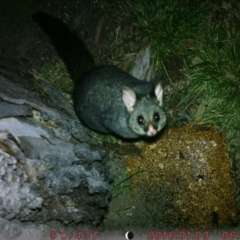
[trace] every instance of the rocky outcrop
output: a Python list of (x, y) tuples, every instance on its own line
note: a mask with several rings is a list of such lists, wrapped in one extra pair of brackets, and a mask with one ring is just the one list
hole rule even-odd
[[(81, 125), (74, 112), (73, 107), (58, 90), (49, 83), (43, 80), (36, 80), (31, 75), (23, 73), (18, 66), (1, 58), (0, 63), (0, 190), (0, 218), (4, 219), (1, 223), (11, 221), (46, 223), (52, 221), (61, 222), (65, 224), (76, 224), (92, 226), (98, 225), (104, 216), (109, 196), (109, 183), (112, 178), (107, 166), (108, 155), (106, 150), (98, 145), (95, 139), (91, 136), (90, 131)], [(1, 229), (4, 229), (3, 225), (1, 224)]]

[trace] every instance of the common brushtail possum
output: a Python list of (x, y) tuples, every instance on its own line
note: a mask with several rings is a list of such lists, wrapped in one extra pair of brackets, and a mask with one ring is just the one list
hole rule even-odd
[(80, 121), (90, 128), (98, 132), (109, 134), (114, 134), (126, 139), (135, 139), (144, 136), (153, 137), (166, 125), (166, 115), (163, 109), (163, 90), (160, 83), (155, 84), (151, 82), (141, 81), (114, 66), (102, 66), (96, 67), (92, 56), (87, 50), (81, 40), (76, 33), (72, 32), (62, 21), (43, 12), (39, 12), (33, 15), (33, 20), (46, 32), (59, 55), (63, 60), (75, 84), (73, 95), (74, 105), (75, 111)]

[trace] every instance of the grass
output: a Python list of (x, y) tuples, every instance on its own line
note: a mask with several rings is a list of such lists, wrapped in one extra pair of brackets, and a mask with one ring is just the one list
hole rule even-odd
[(65, 64), (61, 61), (57, 61), (57, 62), (50, 64), (46, 64), (36, 71), (36, 70), (33, 72), (36, 78), (41, 78), (52, 83), (53, 85), (64, 93), (69, 94), (71, 94), (73, 89), (73, 83), (67, 70)]
[(114, 199), (115, 198), (123, 192), (125, 188), (129, 188), (131, 185), (129, 184), (129, 180), (137, 174), (141, 173), (142, 171), (143, 173), (143, 170), (139, 170), (134, 173), (127, 176), (123, 179), (122, 179), (118, 182), (112, 187), (111, 194), (112, 194), (111, 199)]
[[(181, 111), (183, 115), (187, 113), (192, 122), (197, 120), (200, 123), (212, 123), (225, 133), (229, 144), (240, 145), (240, 130), (239, 126), (240, 118), (240, 36), (240, 4), (236, 1), (186, 1), (163, 0), (159, 1), (153, 0), (148, 1), (140, 0), (128, 1), (128, 5), (132, 13), (134, 24), (137, 29), (137, 33), (136, 37), (142, 39), (143, 45), (151, 44), (153, 53), (152, 58), (155, 64), (158, 68), (165, 69), (167, 76), (170, 71), (165, 64), (170, 59), (171, 55), (178, 55), (185, 63), (183, 67), (184, 81), (188, 81), (189, 85), (187, 89), (183, 94), (180, 102), (177, 108)], [(170, 84), (175, 84), (170, 81)]]
[[(210, 122), (215, 124), (219, 129), (225, 133), (230, 144), (239, 145), (240, 143), (240, 131), (239, 127), (240, 117), (240, 64), (240, 41), (239, 37), (240, 31), (237, 27), (240, 19), (238, 13), (240, 6), (228, 4), (227, 6), (225, 1), (221, 6), (221, 8), (214, 7), (207, 19), (209, 21), (214, 18), (210, 23), (207, 41), (199, 41), (194, 52), (195, 57), (190, 59), (188, 62), (188, 67), (185, 72), (187, 78), (191, 80), (191, 84), (186, 95), (182, 100), (181, 105), (186, 107), (189, 101), (195, 101), (199, 103), (199, 106), (196, 112), (193, 116), (193, 120), (201, 120), (202, 123), (206, 123)], [(205, 110), (203, 111), (199, 111), (200, 108)]]
[[(211, 43), (207, 46), (200, 48), (197, 53), (198, 61), (190, 65), (186, 71), (186, 75), (191, 81), (191, 85), (186, 96), (182, 99), (181, 106), (187, 107), (190, 102), (198, 102), (198, 108), (196, 112), (192, 117), (193, 120), (201, 120), (202, 123), (212, 122), (220, 129), (225, 132), (228, 139), (231, 139), (231, 143), (236, 142), (233, 144), (240, 144), (239, 139), (240, 105), (240, 91), (239, 58), (238, 54), (235, 49), (237, 42), (234, 44), (227, 41), (219, 47), (216, 43)], [(236, 41), (240, 41), (237, 38)], [(205, 109), (200, 111), (199, 109)]]
[(183, 56), (186, 54), (187, 46), (194, 38), (202, 38), (205, 33), (200, 26), (204, 23), (202, 20), (206, 17), (209, 10), (205, 5), (201, 3), (203, 1), (191, 1), (184, 3), (187, 1), (165, 0), (158, 1), (154, 0), (147, 1), (143, 0), (136, 0), (134, 1), (128, 1), (129, 8), (131, 9), (135, 21), (135, 25), (138, 30), (138, 37), (142, 39), (144, 45), (151, 43), (153, 51), (153, 58), (157, 66), (161, 66), (164, 60), (173, 53)]

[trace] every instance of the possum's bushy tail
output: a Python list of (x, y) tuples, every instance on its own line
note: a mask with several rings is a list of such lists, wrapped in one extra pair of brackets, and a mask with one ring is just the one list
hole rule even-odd
[(57, 52), (64, 62), (73, 81), (76, 83), (82, 74), (95, 66), (93, 57), (91, 55), (84, 45), (80, 38), (78, 37), (76, 33), (72, 32), (66, 24), (62, 21), (43, 12), (38, 12), (32, 16), (33, 19), (41, 28), (44, 32), (46, 32), (50, 39)]

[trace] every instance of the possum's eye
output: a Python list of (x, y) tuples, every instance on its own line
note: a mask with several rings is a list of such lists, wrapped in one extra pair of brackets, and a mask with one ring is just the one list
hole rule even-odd
[(160, 117), (158, 113), (156, 111), (153, 116), (153, 118), (154, 122), (158, 122), (160, 119)]
[(145, 121), (144, 120), (143, 115), (142, 117), (141, 115), (137, 117), (137, 121), (139, 125), (143, 125)]

